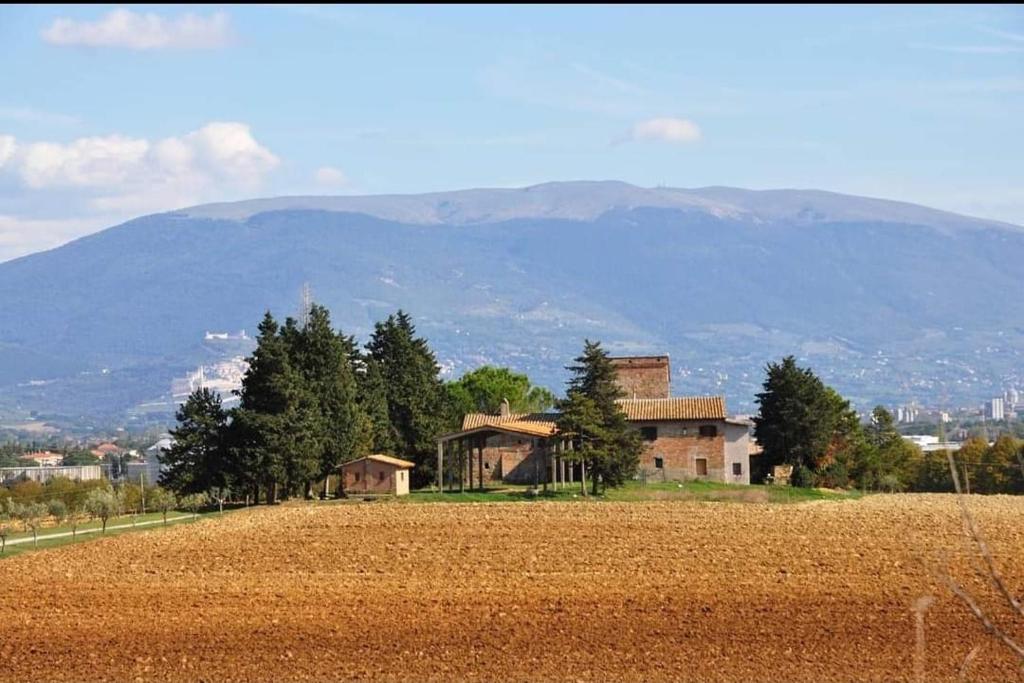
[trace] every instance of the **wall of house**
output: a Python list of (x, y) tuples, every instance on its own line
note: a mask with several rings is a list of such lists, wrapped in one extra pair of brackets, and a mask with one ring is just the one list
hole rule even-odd
[[(749, 449), (750, 439), (748, 427), (744, 425), (738, 425), (725, 423), (725, 481), (738, 484), (750, 484), (750, 464)], [(738, 465), (741, 473), (737, 476), (734, 472), (734, 465)]]
[(669, 359), (665, 357), (638, 357), (634, 358), (611, 358), (612, 363), (616, 369), (618, 383), (625, 393), (625, 398), (668, 398), (670, 394), (670, 376)]
[[(368, 493), (379, 494), (392, 494), (396, 492), (396, 474), (398, 470), (395, 466), (370, 460), (365, 460), (343, 466), (342, 472), (345, 492), (352, 494)], [(406, 494), (408, 491), (408, 474), (406, 474)]]
[(408, 495), (409, 493), (410, 471), (403, 469), (395, 469), (395, 495)]
[[(725, 422), (721, 420), (703, 421), (659, 421), (630, 423), (634, 428), (654, 427), (658, 429), (656, 440), (645, 442), (646, 448), (641, 457), (640, 468), (645, 470), (649, 480), (663, 477), (668, 480), (703, 479), (714, 481), (731, 481), (731, 475), (727, 479), (726, 466), (726, 449)], [(714, 425), (718, 434), (713, 437), (703, 437), (698, 434), (701, 425)], [(702, 458), (707, 460), (707, 476), (698, 475), (697, 461)], [(662, 457), (663, 468), (656, 468), (656, 457)]]

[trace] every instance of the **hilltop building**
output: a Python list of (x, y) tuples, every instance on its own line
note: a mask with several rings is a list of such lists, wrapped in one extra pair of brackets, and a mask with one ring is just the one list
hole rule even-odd
[[(627, 397), (618, 402), (631, 425), (641, 433), (646, 446), (640, 461), (640, 470), (647, 476), (669, 480), (700, 479), (749, 485), (750, 421), (727, 416), (724, 396), (674, 397), (670, 395), (670, 364), (668, 356), (612, 357), (618, 381)], [(473, 413), (465, 415), (461, 431), (443, 435), (438, 440), (439, 478), (444, 474), (443, 463), (465, 463), (460, 474), (464, 484), (481, 487), (495, 483), (544, 484), (574, 483), (580, 477), (580, 466), (564, 455), (571, 447), (570, 441), (558, 433), (555, 413), (513, 414), (505, 404), (498, 414)]]

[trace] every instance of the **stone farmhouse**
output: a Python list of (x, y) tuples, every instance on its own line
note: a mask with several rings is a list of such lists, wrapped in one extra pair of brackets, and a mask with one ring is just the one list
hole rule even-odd
[[(750, 484), (749, 447), (749, 421), (728, 417), (723, 396), (672, 397), (670, 391), (670, 364), (668, 356), (613, 357), (619, 383), (627, 397), (618, 401), (630, 424), (640, 431), (646, 447), (640, 461), (640, 472), (650, 480), (679, 480), (694, 479), (743, 484)], [(462, 485), (481, 488), (498, 483), (530, 484), (534, 485), (572, 483), (581, 477), (580, 465), (566, 456), (572, 442), (558, 433), (555, 413), (513, 414), (505, 404), (499, 414), (466, 414), (460, 431), (442, 435), (437, 441), (439, 484), (460, 480), (457, 471), (461, 470)]]

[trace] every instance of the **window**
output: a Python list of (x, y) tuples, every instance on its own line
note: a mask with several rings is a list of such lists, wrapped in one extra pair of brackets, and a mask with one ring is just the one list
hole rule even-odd
[(355, 472), (355, 481), (357, 484), (360, 480), (360, 474), (359, 472)]
[(379, 482), (383, 482), (385, 479), (385, 472), (381, 471), (378, 474), (378, 478)]
[(644, 441), (655, 441), (658, 437), (658, 431), (656, 426), (649, 426), (647, 427), (641, 427), (640, 429), (641, 435)]
[(664, 459), (660, 456), (656, 456), (654, 459), (654, 465), (656, 469), (664, 469)]
[(742, 463), (733, 463), (732, 467), (733, 475), (736, 476), (742, 476)]
[(485, 461), (484, 466), (485, 469), (490, 469), (490, 463)]
[(713, 437), (717, 436), (717, 427), (714, 425), (702, 425), (699, 429), (699, 433), (701, 437)]
[(695, 463), (697, 476), (707, 476), (708, 473), (707, 460), (706, 458), (697, 458)]

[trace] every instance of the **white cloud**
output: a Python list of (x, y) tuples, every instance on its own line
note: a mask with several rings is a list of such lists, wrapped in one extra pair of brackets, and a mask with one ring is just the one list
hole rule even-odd
[(328, 166), (324, 166), (316, 170), (314, 177), (317, 184), (326, 187), (343, 187), (349, 184), (349, 179), (343, 171), (337, 168)]
[(12, 159), (16, 150), (16, 142), (14, 137), (9, 135), (0, 135), (0, 169), (2, 169), (8, 160)]
[[(7, 153), (25, 185), (33, 189), (67, 187), (90, 188), (105, 190), (157, 188), (166, 184), (200, 186), (204, 183), (226, 185), (243, 189), (255, 189), (267, 174), (279, 164), (278, 158), (254, 138), (248, 125), (236, 122), (211, 122), (199, 129), (180, 136), (154, 141), (117, 135), (80, 138), (69, 143), (37, 142), (17, 146), (16, 152)], [(0, 153), (15, 146), (14, 138), (0, 139)]]
[(700, 140), (702, 136), (700, 128), (693, 122), (686, 119), (664, 117), (645, 120), (634, 125), (627, 139), (635, 141), (655, 141), (675, 143), (688, 143)]
[(241, 198), (256, 193), (269, 173), (279, 165), (279, 158), (254, 138), (248, 125), (237, 122), (212, 122), (183, 135), (154, 140), (117, 135), (86, 137), (64, 143), (44, 141), (20, 142), (10, 136), (0, 136), (0, 179), (20, 185), (17, 195), (26, 202), (43, 196), (49, 205), (60, 206), (81, 222), (49, 221), (8, 215), (0, 224), (0, 261), (19, 249), (48, 248), (66, 240), (61, 225), (105, 227), (137, 215), (180, 208), (204, 202)]
[(133, 139), (115, 135), (106, 137), (89, 137), (76, 140), (66, 145), (49, 142), (39, 142), (24, 145), (18, 161), (20, 175), (27, 186), (34, 189), (58, 186), (103, 187), (112, 186), (126, 181), (141, 166), (150, 144), (144, 139)]
[(190, 13), (173, 18), (167, 18), (154, 13), (139, 13), (124, 9), (115, 9), (97, 21), (82, 21), (66, 18), (58, 18), (40, 34), (47, 43), (64, 46), (99, 47), (114, 47), (142, 50), (175, 48), (180, 49), (209, 49), (223, 47), (232, 41), (229, 18), (226, 13), (218, 12), (206, 17)]

